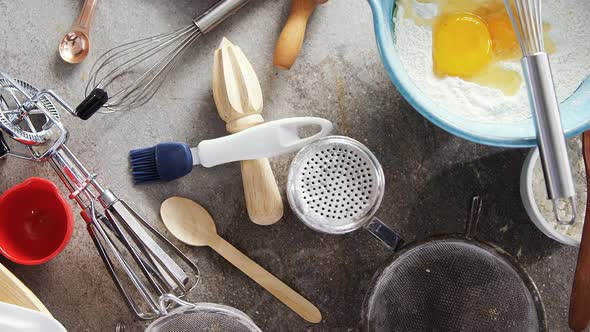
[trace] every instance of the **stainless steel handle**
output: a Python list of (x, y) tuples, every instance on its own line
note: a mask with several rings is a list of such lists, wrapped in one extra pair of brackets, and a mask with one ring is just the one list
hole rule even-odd
[[(566, 144), (566, 140), (563, 132), (559, 110), (559, 106), (555, 90), (548, 56), (544, 51), (530, 56), (523, 57), (522, 64), (524, 71), (524, 77), (528, 88), (530, 104), (533, 112), (533, 118), (537, 135), (538, 144), (549, 198), (553, 201), (556, 220), (561, 223), (571, 223), (575, 220), (576, 210), (574, 201), (575, 189)], [(561, 199), (567, 199), (572, 203), (572, 220), (561, 220), (555, 208), (556, 202)]]
[(195, 24), (203, 34), (207, 33), (233, 14), (243, 6), (250, 1), (248, 0), (223, 0), (220, 1), (210, 8), (204, 13), (194, 20)]
[[(179, 288), (183, 289), (189, 278), (182, 268), (162, 249), (143, 228), (139, 222), (136, 216), (124, 202), (118, 200), (107, 208), (107, 215), (108, 217), (111, 213), (116, 216), (122, 221), (122, 225), (131, 233), (138, 238), (145, 247), (139, 249), (147, 251), (150, 256), (154, 258), (154, 267), (160, 271), (159, 275), (164, 276), (165, 281), (171, 289), (175, 290)], [(170, 280), (169, 276), (173, 276), (174, 280)]]

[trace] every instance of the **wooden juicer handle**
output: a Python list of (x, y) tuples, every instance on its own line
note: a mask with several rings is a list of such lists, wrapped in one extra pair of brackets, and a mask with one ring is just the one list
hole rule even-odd
[(328, 0), (292, 0), (292, 4), (290, 14), (284, 27), (279, 37), (275, 50), (274, 61), (274, 66), (281, 69), (290, 69), (300, 52), (303, 42), (308, 20), (318, 4), (326, 3)]
[[(219, 115), (226, 123), (227, 132), (235, 133), (264, 122), (261, 112), (263, 105), (262, 93), (258, 79), (251, 65), (239, 47), (235, 46), (224, 37), (219, 47), (215, 52), (213, 75), (213, 94)], [(283, 217), (283, 201), (268, 159), (241, 161), (241, 169), (245, 198), (249, 217), (255, 223), (261, 225), (269, 225), (275, 223)], [(251, 142), (252, 145), (258, 142)]]

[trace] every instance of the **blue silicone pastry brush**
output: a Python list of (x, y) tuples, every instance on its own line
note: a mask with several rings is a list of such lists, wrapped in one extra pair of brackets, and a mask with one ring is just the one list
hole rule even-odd
[[(329, 134), (332, 129), (332, 123), (325, 119), (313, 117), (298, 117), (272, 121), (255, 126), (234, 134), (215, 139), (200, 142), (197, 147), (190, 148), (186, 143), (162, 143), (152, 147), (132, 150), (129, 153), (133, 179), (135, 184), (157, 181), (170, 181), (186, 175), (191, 171), (194, 165), (202, 165), (208, 167), (241, 160), (251, 160), (271, 157), (293, 152), (312, 142)], [(307, 137), (300, 137), (300, 132), (309, 127), (320, 128), (315, 134)]]

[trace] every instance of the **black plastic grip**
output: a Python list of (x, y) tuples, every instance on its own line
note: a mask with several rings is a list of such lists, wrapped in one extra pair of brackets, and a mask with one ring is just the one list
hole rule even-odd
[(90, 94), (77, 106), (76, 111), (76, 115), (83, 120), (87, 120), (99, 110), (108, 100), (108, 96), (107, 92), (101, 89), (96, 88), (92, 90)]
[(6, 156), (10, 151), (10, 149), (7, 144), (5, 140), (4, 139), (3, 134), (0, 130), (0, 158), (2, 158)]

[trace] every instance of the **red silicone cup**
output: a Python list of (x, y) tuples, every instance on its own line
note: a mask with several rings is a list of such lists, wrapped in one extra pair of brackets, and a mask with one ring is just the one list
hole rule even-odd
[(20, 264), (31, 265), (41, 264), (50, 260), (62, 251), (68, 243), (73, 231), (73, 216), (69, 205), (61, 195), (56, 185), (47, 179), (33, 177), (7, 190), (0, 198), (0, 253), (12, 261)]

